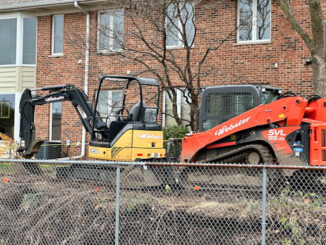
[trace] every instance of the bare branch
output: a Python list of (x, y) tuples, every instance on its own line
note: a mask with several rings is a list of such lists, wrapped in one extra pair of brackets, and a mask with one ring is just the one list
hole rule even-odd
[(298, 21), (293, 12), (291, 8), (290, 1), (291, 0), (276, 0), (276, 3), (280, 6), (284, 13), (287, 19), (291, 24), (292, 26), (297, 32), (301, 37), (308, 47), (313, 54), (314, 51), (314, 47), (313, 42), (310, 36), (309, 35), (302, 27), (298, 22)]

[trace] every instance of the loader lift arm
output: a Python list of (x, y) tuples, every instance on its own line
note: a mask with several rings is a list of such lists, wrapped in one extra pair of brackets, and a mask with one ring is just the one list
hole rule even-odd
[[(24, 157), (31, 157), (37, 150), (33, 148), (38, 148), (42, 142), (35, 142), (35, 126), (34, 122), (35, 108), (36, 105), (42, 105), (50, 103), (66, 101), (70, 101), (74, 107), (83, 125), (87, 132), (94, 136), (96, 131), (104, 141), (108, 136), (107, 131), (108, 127), (92, 106), (86, 94), (80, 89), (72, 85), (60, 85), (58, 86), (53, 86), (36, 89), (24, 89), (20, 103), (20, 109), (19, 109), (21, 118), (20, 125), (20, 137), (24, 142), (24, 146), (19, 147), (18, 152), (23, 153)], [(32, 96), (32, 91), (49, 91), (49, 94), (42, 96)]]

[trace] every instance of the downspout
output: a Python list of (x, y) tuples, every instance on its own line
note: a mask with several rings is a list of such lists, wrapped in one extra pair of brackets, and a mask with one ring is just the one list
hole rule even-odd
[[(85, 57), (85, 63), (84, 82), (84, 91), (87, 96), (88, 94), (88, 90), (89, 70), (89, 50), (90, 30), (90, 14), (78, 4), (78, 1), (74, 1), (74, 6), (83, 12), (86, 16), (86, 38)], [(77, 159), (82, 158), (85, 156), (86, 142), (86, 131), (84, 127), (83, 126), (82, 133), (82, 139), (81, 152), (79, 156), (74, 156), (69, 159)]]

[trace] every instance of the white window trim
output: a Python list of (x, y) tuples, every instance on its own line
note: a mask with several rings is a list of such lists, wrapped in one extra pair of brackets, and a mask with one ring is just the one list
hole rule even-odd
[[(57, 15), (53, 15), (52, 18), (52, 30), (51, 28), (52, 33), (51, 36), (52, 34), (51, 41), (51, 57), (58, 57), (63, 56), (63, 52), (59, 53), (54, 53), (54, 17), (57, 16), (63, 16), (63, 28), (64, 26), (64, 14), (59, 14)], [(64, 27), (63, 29), (63, 36), (64, 34)], [(63, 45), (64, 47), (64, 43), (63, 41)]]
[[(52, 127), (53, 117), (52, 113), (53, 103), (50, 103), (50, 109), (49, 124), (49, 141), (54, 142), (61, 142), (61, 140), (53, 140), (52, 137)], [(61, 102), (60, 102), (58, 103), (63, 103)]]
[[(184, 43), (182, 39), (182, 35), (179, 31), (178, 33), (178, 44), (176, 45), (166, 45), (166, 48), (169, 49), (183, 49), (184, 47)], [(179, 18), (178, 20), (178, 24), (177, 28), (181, 30), (182, 28), (182, 24)], [(188, 3), (193, 5), (193, 15), (195, 19), (195, 7), (194, 3)], [(179, 7), (179, 9), (182, 4), (180, 2)], [(196, 42), (193, 42), (192, 48), (194, 47), (194, 43)], [(182, 16), (182, 11), (181, 14)], [(195, 36), (194, 37), (195, 39)]]
[[(271, 26), (272, 22), (272, 5), (270, 0), (270, 35), (269, 39), (257, 40), (256, 37), (257, 24), (256, 26), (257, 20), (257, 1), (259, 0), (253, 0), (253, 4), (252, 9), (253, 13), (253, 17), (252, 24), (253, 22), (252, 35), (252, 40), (240, 41), (239, 38), (239, 27), (237, 30), (237, 44), (241, 45), (242, 44), (256, 44), (271, 43), (272, 37), (271, 39), (272, 34), (272, 30)], [(241, 26), (240, 25), (240, 0), (237, 0), (237, 27)]]
[[(101, 33), (100, 27), (101, 23), (100, 22), (100, 15), (104, 13), (106, 13), (110, 14), (110, 28), (109, 26), (110, 32), (115, 32), (114, 25), (115, 12), (118, 11), (122, 10), (123, 12), (123, 16), (125, 16), (124, 11), (124, 9), (110, 9), (112, 10), (107, 10), (103, 11), (103, 10), (98, 12), (97, 23), (98, 23), (97, 28), (97, 52), (100, 53), (107, 54), (121, 52), (124, 50), (122, 48), (118, 49), (114, 49), (113, 47), (113, 43), (114, 39), (109, 39), (109, 46), (112, 48), (108, 49), (100, 49), (100, 31)], [(125, 18), (124, 21), (125, 23)]]
[[(35, 60), (35, 64), (23, 64), (23, 30), (24, 18), (38, 18), (32, 15), (17, 13), (13, 13), (15, 14), (8, 14), (0, 15), (0, 20), (3, 19), (17, 19), (16, 41), (16, 64), (12, 64), (0, 65), (0, 67), (18, 67), (16, 66), (22, 67), (20, 66), (27, 67), (36, 67), (37, 59), (37, 47), (36, 49)], [(36, 47), (37, 45), (37, 24), (36, 26)]]

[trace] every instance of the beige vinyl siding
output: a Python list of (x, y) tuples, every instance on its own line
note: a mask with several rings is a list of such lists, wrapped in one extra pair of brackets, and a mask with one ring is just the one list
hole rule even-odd
[(19, 92), (23, 92), (24, 89), (27, 88), (35, 87), (36, 83), (36, 67), (30, 67), (18, 66), (16, 67), (0, 67), (0, 93)]
[(25, 88), (29, 88), (36, 87), (36, 68), (34, 67), (20, 67), (21, 69), (21, 79), (22, 83), (21, 89), (24, 90)]

